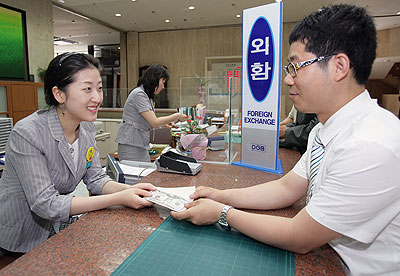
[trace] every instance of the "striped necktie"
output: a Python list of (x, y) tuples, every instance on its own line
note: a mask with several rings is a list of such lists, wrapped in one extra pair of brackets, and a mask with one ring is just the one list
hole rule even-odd
[(313, 194), (313, 190), (316, 182), (316, 177), (318, 173), (320, 165), (321, 162), (324, 156), (325, 150), (324, 146), (321, 141), (319, 137), (319, 130), (321, 129), (318, 129), (312, 145), (310, 171), (310, 176), (307, 194), (306, 201), (307, 205)]

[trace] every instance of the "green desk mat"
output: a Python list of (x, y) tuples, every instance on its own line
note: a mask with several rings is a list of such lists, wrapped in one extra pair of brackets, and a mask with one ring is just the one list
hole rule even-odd
[(216, 225), (198, 227), (185, 221), (179, 221), (169, 217), (111, 274), (115, 275), (186, 275), (264, 275), (291, 276), (295, 275), (295, 261), (293, 253), (260, 243), (235, 231), (227, 232), (221, 229)]

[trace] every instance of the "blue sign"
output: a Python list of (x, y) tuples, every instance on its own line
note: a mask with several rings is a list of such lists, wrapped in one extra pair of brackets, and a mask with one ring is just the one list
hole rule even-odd
[(271, 28), (267, 20), (263, 17), (259, 17), (253, 25), (249, 39), (247, 55), (247, 67), (249, 86), (254, 99), (260, 102), (266, 98), (270, 90), (273, 81), (274, 61), (274, 42)]
[(242, 51), (243, 69), (242, 88), (241, 139), (241, 160), (232, 164), (266, 171), (274, 173), (283, 174), (282, 166), (278, 157), (279, 139), (279, 129), (281, 69), (282, 14), (283, 6), (282, 2), (279, 2), (243, 10), (243, 34)]

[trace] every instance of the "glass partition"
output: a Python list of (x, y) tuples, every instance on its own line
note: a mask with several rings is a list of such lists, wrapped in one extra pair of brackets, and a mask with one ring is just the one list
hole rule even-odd
[[(203, 78), (183, 77), (180, 81), (180, 111), (195, 119), (195, 115), (199, 115), (203, 118), (201, 122), (208, 132), (209, 143), (206, 152), (206, 158), (200, 162), (221, 163), (229, 164), (240, 159), (241, 133), (241, 110), (242, 98), (241, 79), (233, 77), (217, 78)], [(181, 147), (182, 152), (193, 157), (190, 150), (183, 151)]]

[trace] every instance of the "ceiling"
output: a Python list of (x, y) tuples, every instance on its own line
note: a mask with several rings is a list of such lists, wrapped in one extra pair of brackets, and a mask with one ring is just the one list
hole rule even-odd
[[(195, 28), (232, 25), (242, 25), (242, 18), (235, 17), (242, 14), (242, 10), (275, 2), (274, 0), (166, 0), (53, 0), (54, 36), (74, 43), (74, 45), (66, 42), (67, 46), (55, 46), (56, 52), (87, 50), (87, 45), (96, 45), (119, 44), (119, 33), (130, 31), (145, 32), (156, 31), (190, 29)], [(283, 22), (297, 22), (307, 15), (323, 6), (338, 3), (356, 4), (366, 8), (374, 17), (378, 30), (400, 27), (400, 4), (398, 0), (283, 0)], [(395, 62), (400, 62), (400, 57), (391, 57), (376, 61), (378, 72), (373, 71), (371, 78), (379, 78), (386, 75)], [(189, 7), (194, 5), (195, 9), (190, 11)], [(116, 12), (122, 15), (119, 17), (115, 16)], [(170, 22), (166, 23), (167, 18)]]

